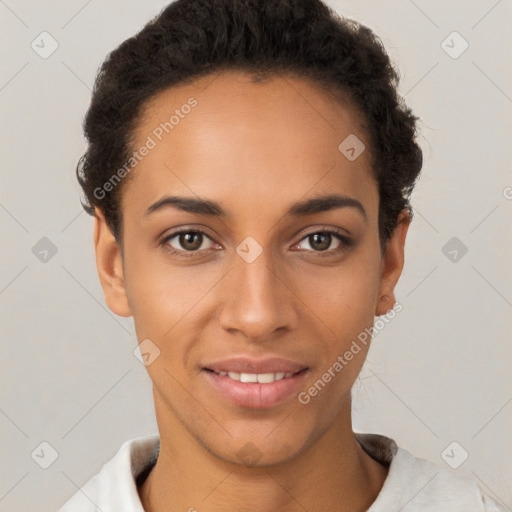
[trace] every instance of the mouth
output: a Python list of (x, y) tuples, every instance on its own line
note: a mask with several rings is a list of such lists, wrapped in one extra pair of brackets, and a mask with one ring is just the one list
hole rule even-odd
[(255, 373), (220, 370), (215, 370), (211, 368), (204, 368), (202, 373), (206, 378), (208, 385), (223, 399), (236, 406), (250, 408), (268, 408), (281, 404), (297, 393), (303, 385), (309, 368), (303, 367), (296, 371), (279, 371), (271, 372), (267, 371)]
[(287, 378), (306, 370), (306, 368), (295, 373), (293, 372), (260, 373), (244, 373), (221, 371), (216, 371), (206, 368), (205, 371), (210, 371), (218, 375), (222, 376), (226, 376), (233, 380), (245, 383), (258, 383), (267, 384)]

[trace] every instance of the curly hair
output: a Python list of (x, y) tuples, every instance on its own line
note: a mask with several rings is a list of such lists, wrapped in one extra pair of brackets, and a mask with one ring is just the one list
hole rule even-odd
[(253, 74), (253, 81), (258, 81), (262, 74), (269, 76), (285, 73), (311, 79), (321, 88), (344, 94), (363, 115), (371, 147), (372, 169), (379, 188), (379, 236), (382, 249), (395, 228), (401, 211), (406, 210), (412, 218), (410, 196), (422, 166), (422, 152), (416, 141), (418, 119), (406, 105), (397, 91), (399, 76), (391, 63), (380, 39), (367, 27), (353, 20), (342, 17), (320, 0), (175, 0), (133, 36), (127, 39), (107, 56), (96, 76), (91, 102), (83, 123), (84, 133), (88, 143), (86, 151), (77, 163), (76, 174), (85, 196), (82, 206), (92, 216), (96, 206), (103, 212), (108, 226), (118, 242), (122, 243), (121, 183), (108, 194), (98, 192), (116, 169), (120, 169), (132, 157), (134, 133), (146, 102), (160, 92), (175, 85), (192, 83), (196, 79), (221, 70), (242, 70)]

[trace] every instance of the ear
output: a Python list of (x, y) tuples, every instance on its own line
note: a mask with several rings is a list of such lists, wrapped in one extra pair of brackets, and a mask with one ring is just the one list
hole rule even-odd
[(394, 293), (394, 289), (402, 272), (404, 264), (404, 248), (407, 232), (411, 221), (409, 213), (404, 210), (399, 215), (396, 226), (387, 242), (381, 265), (380, 285), (375, 315), (379, 316), (387, 313), (394, 305), (396, 301)]
[(94, 219), (94, 242), (96, 257), (96, 263), (99, 277), (107, 305), (111, 311), (120, 316), (127, 317), (131, 316), (131, 311), (128, 302), (125, 283), (123, 263), (120, 249), (115, 238), (109, 228), (102, 212), (99, 208), (95, 208)]

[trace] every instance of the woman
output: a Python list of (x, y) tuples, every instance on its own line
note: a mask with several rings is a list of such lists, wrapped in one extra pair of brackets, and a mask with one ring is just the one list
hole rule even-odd
[(319, 0), (250, 1), (246, 0), (178, 0), (108, 56), (98, 76), (84, 127), (89, 146), (76, 171), (85, 195), (84, 208), (95, 218), (94, 239), (99, 276), (109, 308), (120, 316), (133, 316), (142, 359), (152, 381), (159, 435), (128, 440), (116, 455), (61, 511), (305, 511), (496, 511), (500, 508), (471, 481), (409, 454), (388, 437), (352, 432), (350, 390), (365, 360), (374, 318), (394, 310), (394, 289), (403, 268), (405, 239), (411, 218), (409, 197), (422, 165), (422, 153), (416, 141), (416, 118), (397, 94), (398, 78), (378, 38), (367, 27), (339, 17)]

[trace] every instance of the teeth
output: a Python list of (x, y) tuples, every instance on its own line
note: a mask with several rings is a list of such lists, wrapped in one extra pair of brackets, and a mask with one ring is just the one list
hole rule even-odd
[(243, 373), (231, 372), (220, 371), (214, 373), (224, 376), (228, 375), (231, 379), (246, 383), (270, 383), (293, 375), (293, 372), (262, 373), (263, 374)]
[(276, 380), (276, 375), (273, 373), (266, 373), (264, 374), (258, 374), (257, 377), (257, 381), (260, 383), (270, 383)]
[(241, 373), (239, 377), (239, 380), (242, 382), (249, 383), (253, 383), (258, 382), (258, 374)]

